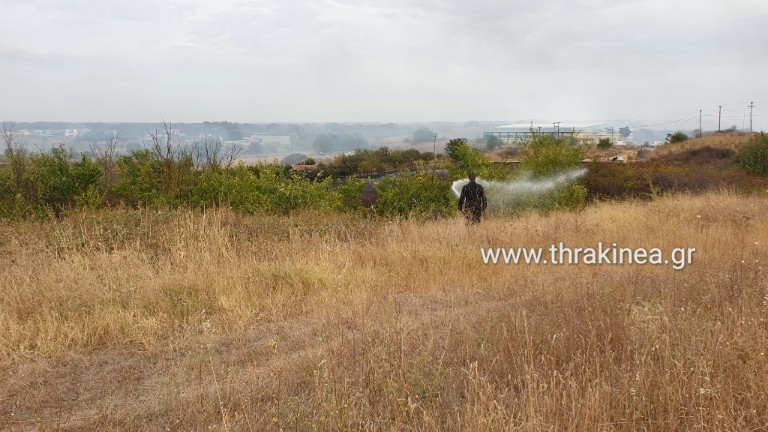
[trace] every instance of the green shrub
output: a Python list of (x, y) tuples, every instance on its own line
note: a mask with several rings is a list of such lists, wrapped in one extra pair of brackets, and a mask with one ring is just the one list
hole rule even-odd
[(455, 214), (454, 203), (450, 190), (450, 182), (442, 179), (433, 173), (420, 172), (415, 175), (385, 178), (376, 185), (376, 190), (380, 196), (375, 208), (376, 213), (381, 216), (396, 217), (415, 217), (420, 218), (441, 217)]
[(69, 160), (70, 153), (60, 145), (47, 153), (37, 153), (15, 159), (16, 165), (6, 167), (0, 170), (0, 216), (16, 219), (30, 216), (47, 217), (51, 211), (57, 216), (64, 210), (81, 204), (81, 196), (96, 189), (100, 180), (101, 172), (99, 166), (85, 156), (79, 161), (73, 164)]
[(362, 198), (363, 191), (368, 181), (361, 179), (350, 178), (338, 185), (336, 191), (340, 196), (341, 209), (354, 212), (360, 212), (364, 210)]
[(146, 149), (121, 157), (117, 162), (120, 178), (113, 191), (129, 202), (136, 201), (142, 206), (175, 207), (188, 203), (195, 187), (196, 176), (193, 157), (187, 155), (179, 158), (175, 158), (171, 156), (160, 157), (153, 151)]
[(572, 144), (566, 139), (556, 139), (550, 135), (543, 135), (533, 134), (532, 138), (522, 146), (523, 152), (523, 157), (521, 161), (521, 167), (535, 176), (545, 176), (557, 173), (578, 166), (584, 157), (585, 149), (581, 146)]
[(597, 148), (602, 149), (608, 149), (612, 147), (613, 145), (610, 139), (611, 138), (600, 138), (597, 145)]
[(763, 175), (768, 175), (768, 134), (763, 132), (752, 137), (749, 144), (741, 149), (736, 156), (736, 161), (748, 172), (752, 174)]
[(151, 150), (147, 150), (135, 151), (129, 155), (121, 157), (117, 162), (119, 174), (119, 179), (118, 183), (115, 187), (115, 192), (125, 198), (138, 201), (139, 204), (145, 206), (151, 206), (159, 203), (160, 193), (161, 188), (159, 172), (159, 163), (153, 156)]
[(671, 134), (667, 134), (666, 141), (668, 143), (679, 143), (687, 141), (690, 137), (688, 135), (680, 131), (675, 132), (677, 133)]
[(206, 171), (201, 174), (192, 196), (192, 205), (201, 208), (217, 206), (229, 206), (236, 210), (252, 213), (286, 214), (303, 209), (317, 209), (329, 211), (341, 211), (347, 209), (360, 209), (359, 196), (356, 203), (353, 197), (357, 191), (361, 191), (364, 182), (352, 180), (334, 190), (333, 180), (329, 177), (311, 180), (301, 173), (288, 173), (279, 163), (272, 164), (261, 164), (252, 170), (240, 165), (230, 170), (219, 172)]
[(474, 172), (479, 175), (484, 172), (487, 172), (490, 164), (488, 160), (477, 148), (470, 146), (464, 138), (458, 138), (450, 140), (446, 145), (445, 150), (451, 163), (449, 167), (452, 177), (457, 178), (463, 178), (470, 172)]
[(517, 216), (527, 212), (534, 211), (545, 213), (558, 210), (580, 210), (585, 204), (588, 190), (582, 185), (575, 183), (562, 184), (551, 190), (542, 192), (526, 191), (522, 189), (512, 194), (505, 186), (507, 182), (491, 182), (484, 185), (488, 199), (488, 213), (493, 215), (512, 216)]

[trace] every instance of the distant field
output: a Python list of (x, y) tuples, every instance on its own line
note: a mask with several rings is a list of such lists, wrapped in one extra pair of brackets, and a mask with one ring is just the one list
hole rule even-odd
[[(0, 222), (0, 430), (416, 430), (420, 431), (511, 430), (766, 430), (768, 422), (768, 200), (716, 193), (699, 196), (681, 196), (653, 201), (597, 204), (579, 212), (491, 219), (469, 229), (459, 218), (426, 222), (367, 220), (356, 216), (304, 214), (289, 217), (243, 216), (224, 210), (208, 212), (107, 211), (75, 213), (58, 222)], [(560, 242), (575, 247), (596, 247), (598, 242), (652, 248), (696, 247), (692, 264), (679, 271), (663, 265), (483, 265), (480, 247), (543, 247)]]

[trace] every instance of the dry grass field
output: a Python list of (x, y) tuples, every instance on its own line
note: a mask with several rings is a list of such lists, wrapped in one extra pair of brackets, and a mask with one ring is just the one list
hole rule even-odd
[[(700, 196), (679, 196), (656, 201), (595, 204), (580, 212), (492, 219), (470, 228), (457, 219), (426, 222), (366, 220), (358, 217), (303, 214), (291, 217), (244, 216), (225, 210), (197, 212), (108, 211), (70, 215), (61, 221), (0, 223), (0, 430), (226, 430), (378, 430), (427, 431), (768, 430), (768, 200), (719, 193)], [(696, 247), (692, 263), (680, 271), (664, 265), (484, 265), (480, 247), (545, 247), (561, 241), (572, 247), (596, 247), (598, 242), (652, 248)]]

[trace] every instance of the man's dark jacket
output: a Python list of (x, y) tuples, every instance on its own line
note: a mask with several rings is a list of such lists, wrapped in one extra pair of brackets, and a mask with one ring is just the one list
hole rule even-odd
[(486, 209), (487, 205), (487, 202), (483, 187), (475, 182), (470, 181), (467, 185), (463, 186), (458, 204), (458, 210), (471, 210), (478, 213)]

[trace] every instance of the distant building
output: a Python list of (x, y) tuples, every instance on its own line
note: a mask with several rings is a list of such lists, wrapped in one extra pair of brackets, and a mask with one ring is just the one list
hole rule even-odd
[(588, 142), (593, 139), (591, 134), (605, 126), (592, 124), (574, 123), (555, 122), (551, 123), (525, 123), (511, 124), (498, 127), (494, 131), (484, 132), (484, 139), (494, 135), (506, 144), (515, 144), (525, 142), (532, 134), (550, 135), (556, 138), (562, 138), (571, 137), (583, 142)]

